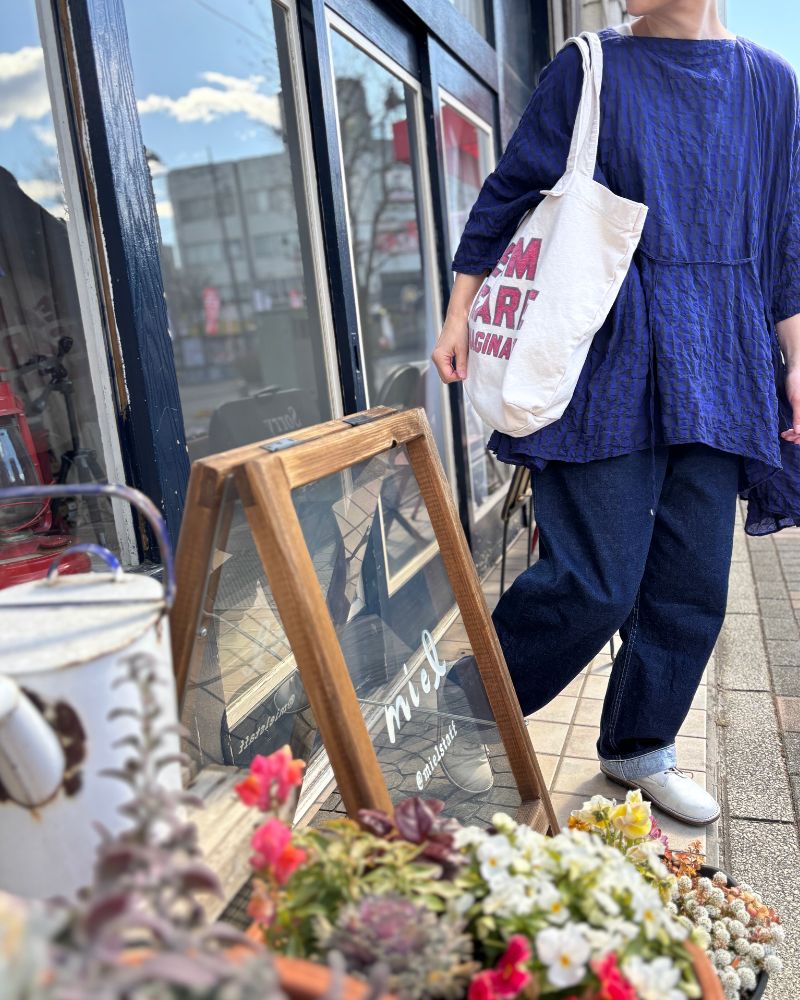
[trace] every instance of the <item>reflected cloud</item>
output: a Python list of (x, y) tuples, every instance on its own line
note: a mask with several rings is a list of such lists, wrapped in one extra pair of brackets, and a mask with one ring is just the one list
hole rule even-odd
[(26, 46), (14, 52), (0, 52), (0, 129), (8, 129), (19, 119), (38, 119), (50, 112), (50, 104), (45, 73), (43, 51), (40, 47)]
[(152, 94), (136, 102), (140, 115), (159, 112), (168, 114), (180, 123), (199, 122), (208, 123), (229, 114), (243, 114), (250, 119), (277, 129), (281, 127), (279, 100), (277, 96), (262, 93), (257, 89), (265, 81), (262, 76), (254, 75), (242, 78), (211, 71), (200, 73), (201, 79), (214, 86), (193, 87), (185, 94), (176, 98), (156, 94)]

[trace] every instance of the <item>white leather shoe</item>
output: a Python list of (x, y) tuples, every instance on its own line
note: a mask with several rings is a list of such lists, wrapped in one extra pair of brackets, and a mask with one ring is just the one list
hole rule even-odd
[(693, 780), (693, 772), (686, 771), (673, 767), (639, 778), (628, 778), (613, 772), (614, 761), (600, 761), (600, 767), (602, 772), (613, 781), (627, 788), (640, 789), (645, 797), (655, 806), (663, 812), (687, 824), (702, 826), (716, 821), (720, 815), (720, 807), (714, 798)]

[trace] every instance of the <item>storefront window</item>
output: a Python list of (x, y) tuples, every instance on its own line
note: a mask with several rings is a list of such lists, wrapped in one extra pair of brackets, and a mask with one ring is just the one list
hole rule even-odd
[(139, 112), (161, 230), (161, 262), (185, 427), (192, 459), (330, 418), (336, 377), (324, 305), (320, 297), (323, 255), (316, 243), (320, 228), (311, 221), (303, 129), (307, 122), (289, 11), (279, 2), (235, 4), (235, 8), (179, 0), (166, 4), (157, 0), (127, 0), (126, 11)]
[[(101, 346), (97, 300), (90, 301), (91, 262), (80, 262), (77, 229), (83, 225), (78, 201), (66, 194), (62, 175), (71, 179), (73, 196), (76, 189), (73, 151), (65, 135), (56, 136), (53, 102), (64, 97), (49, 90), (40, 31), (33, 0), (22, 0), (4, 8), (2, 48), (0, 52), (0, 487), (44, 483), (78, 483), (105, 480), (111, 444), (107, 433), (115, 418), (97, 405), (108, 374)], [(54, 502), (42, 505), (0, 503), (0, 588), (45, 575), (54, 554), (76, 540), (97, 542), (118, 550), (118, 536), (110, 503)], [(82, 555), (72, 569), (88, 569), (89, 560)]]
[[(468, 110), (443, 96), (441, 116), (449, 243), (453, 251), (458, 244), (471, 208), (477, 197), (484, 179), (493, 168), (494, 160), (491, 128)], [(499, 495), (510, 477), (511, 467), (499, 462), (485, 446), (492, 431), (479, 417), (466, 395), (462, 394), (464, 415), (467, 433), (470, 480), (470, 498), (476, 517)]]
[(449, 0), (453, 5), (473, 26), (484, 38), (487, 34), (486, 15), (486, 0)]
[[(440, 326), (439, 308), (434, 299), (427, 240), (431, 225), (426, 210), (426, 171), (422, 168), (419, 138), (420, 116), (417, 85), (333, 28), (331, 36), (339, 126), (361, 334), (369, 404), (425, 408), (444, 464), (449, 465), (450, 444), (442, 386), (428, 359)], [(396, 546), (390, 542), (386, 569), (398, 586), (425, 557), (430, 539), (407, 519), (407, 504), (399, 495), (396, 506), (406, 524)]]

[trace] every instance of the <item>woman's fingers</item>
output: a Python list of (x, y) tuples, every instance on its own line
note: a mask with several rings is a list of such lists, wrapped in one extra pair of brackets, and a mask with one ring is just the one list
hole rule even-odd
[(440, 378), (443, 382), (448, 383), (460, 380), (463, 376), (459, 375), (453, 365), (453, 361), (455, 353), (452, 349), (440, 343), (433, 351), (431, 358), (436, 368)]

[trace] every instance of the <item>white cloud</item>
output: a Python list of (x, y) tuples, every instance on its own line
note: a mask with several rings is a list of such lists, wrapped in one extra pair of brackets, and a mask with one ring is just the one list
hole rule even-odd
[(50, 103), (45, 74), (43, 52), (41, 48), (31, 46), (22, 48), (14, 52), (0, 52), (0, 130), (9, 128), (19, 119), (38, 119), (50, 112)]
[(57, 149), (57, 139), (53, 127), (36, 124), (32, 128), (35, 137), (45, 146), (51, 149)]
[(158, 201), (156, 204), (156, 210), (160, 219), (172, 219), (174, 215), (172, 204), (170, 201)]
[(18, 184), (21, 190), (32, 199), (37, 202), (56, 201), (61, 202), (63, 199), (63, 191), (61, 183), (55, 180), (41, 179), (32, 179), (19, 181)]
[(168, 114), (179, 122), (211, 122), (224, 115), (244, 114), (248, 119), (278, 128), (280, 124), (278, 96), (260, 93), (258, 89), (264, 78), (260, 76), (235, 77), (211, 71), (200, 74), (202, 79), (213, 86), (201, 86), (192, 88), (185, 94), (177, 98), (151, 94), (137, 102), (139, 113), (144, 114), (160, 112)]

